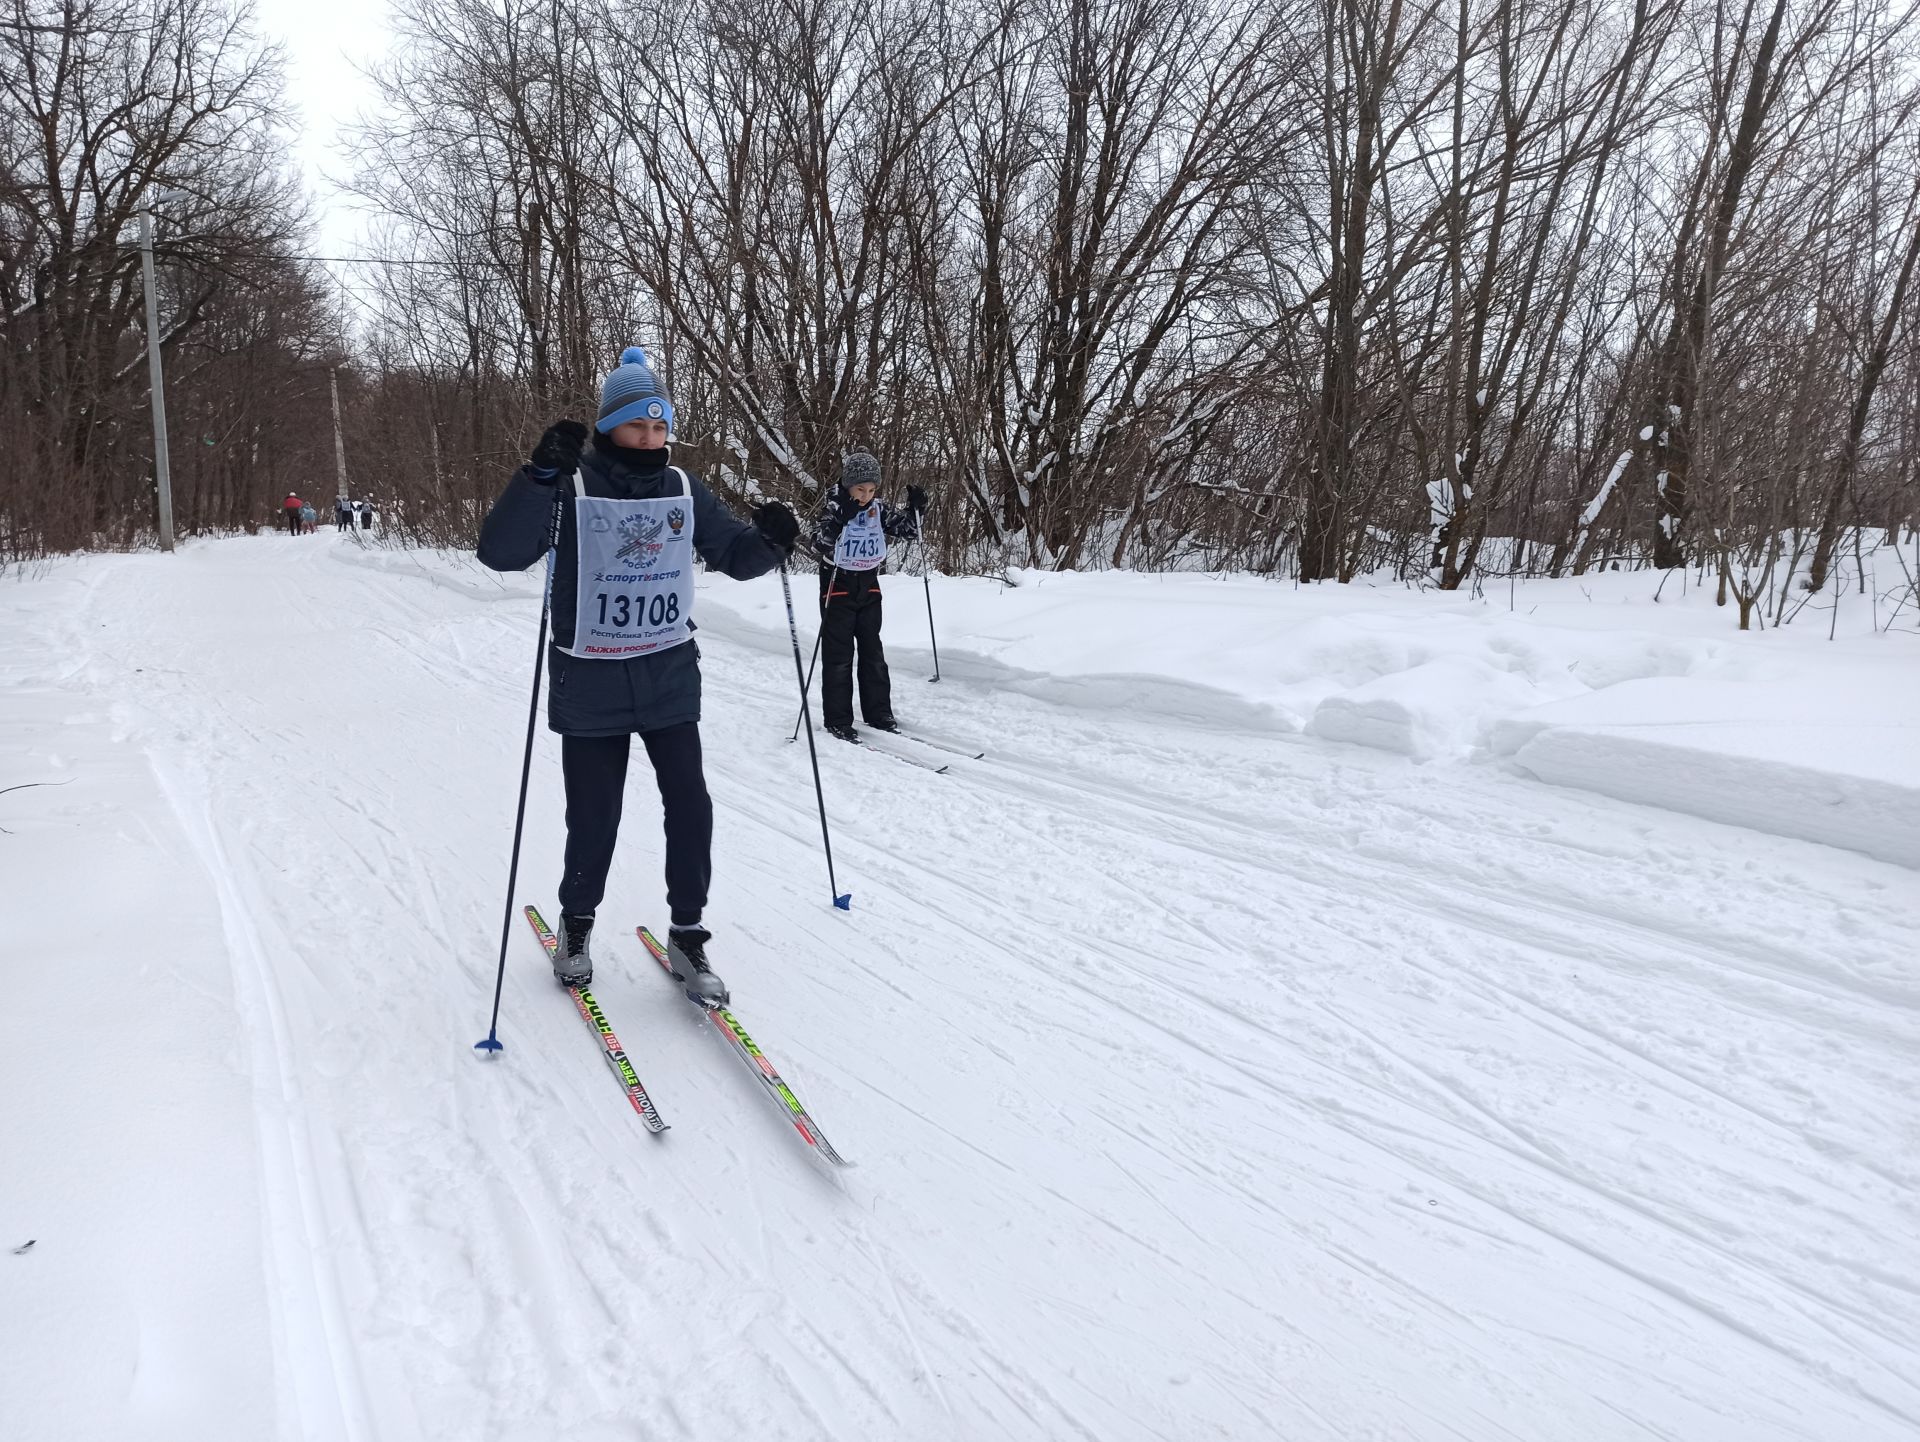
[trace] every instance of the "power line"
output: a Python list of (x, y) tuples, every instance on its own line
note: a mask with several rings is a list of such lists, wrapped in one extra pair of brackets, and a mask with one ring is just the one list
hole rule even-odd
[[(212, 250), (208, 255), (176, 249), (176, 255), (182, 259), (235, 261), (254, 260), (309, 262), (313, 263), (383, 265), (449, 268), (460, 269), (461, 263), (453, 260), (383, 256), (328, 256), (291, 253), (279, 251)], [(183, 240), (204, 240), (209, 237), (188, 235), (172, 237), (173, 244), (179, 248)]]
[[(446, 259), (412, 258), (372, 255), (348, 256), (312, 255), (277, 251), (213, 250), (209, 256), (183, 251), (176, 252), (183, 258), (194, 259), (287, 261), (355, 265), (385, 265), (415, 267), (461, 269), (464, 263)], [(184, 240), (204, 240), (203, 236), (171, 237), (176, 248)], [(119, 242), (130, 247), (132, 242)]]
[(458, 268), (460, 263), (446, 260), (376, 256), (357, 256), (353, 257), (288, 254), (274, 257), (287, 260), (334, 264), (366, 264)]

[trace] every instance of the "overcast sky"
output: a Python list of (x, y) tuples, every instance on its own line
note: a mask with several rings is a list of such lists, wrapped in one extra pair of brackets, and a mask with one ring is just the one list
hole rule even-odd
[(352, 162), (338, 147), (341, 128), (374, 103), (371, 89), (356, 68), (383, 55), (388, 44), (388, 0), (256, 0), (258, 23), (263, 36), (283, 43), (288, 55), (288, 97), (299, 113), (296, 152), (314, 196), (320, 254), (338, 254), (357, 239), (361, 223), (322, 179), (325, 174), (342, 175)]

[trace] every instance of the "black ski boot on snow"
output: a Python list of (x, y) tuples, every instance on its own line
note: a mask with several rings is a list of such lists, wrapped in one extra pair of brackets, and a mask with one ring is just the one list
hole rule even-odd
[(557, 948), (551, 960), (556, 978), (565, 987), (586, 987), (592, 983), (593, 969), (589, 943), (594, 921), (592, 916), (575, 916), (562, 912), (560, 919)]
[(687, 996), (698, 1004), (712, 1008), (726, 1006), (731, 998), (727, 987), (708, 965), (705, 953), (706, 944), (711, 940), (711, 934), (702, 927), (670, 928), (668, 935), (668, 954), (673, 976), (683, 983)]
[(890, 716), (878, 721), (867, 721), (868, 726), (874, 730), (890, 734), (901, 734), (901, 729), (896, 719)]
[(837, 739), (851, 743), (859, 744), (859, 734), (851, 724), (837, 725), (829, 724), (825, 728), (829, 735)]

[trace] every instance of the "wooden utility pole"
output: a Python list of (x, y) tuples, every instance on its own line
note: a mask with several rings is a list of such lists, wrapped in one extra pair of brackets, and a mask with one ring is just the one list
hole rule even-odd
[(336, 457), (338, 500), (343, 503), (349, 498), (337, 378), (338, 366), (330, 367), (330, 381), (333, 427)]
[(154, 438), (154, 461), (158, 500), (158, 526), (161, 549), (170, 553), (174, 548), (173, 515), (170, 481), (170, 470), (153, 253), (153, 219), (150, 205), (140, 211), (140, 240), (148, 349), (151, 409)]

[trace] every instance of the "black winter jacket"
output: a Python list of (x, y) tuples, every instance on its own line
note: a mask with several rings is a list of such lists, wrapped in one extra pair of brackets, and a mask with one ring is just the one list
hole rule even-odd
[[(604, 736), (649, 731), (700, 720), (701, 685), (697, 643), (691, 642), (642, 656), (611, 660), (579, 659), (560, 649), (572, 645), (576, 605), (578, 556), (571, 476), (544, 481), (525, 465), (512, 478), (482, 525), (476, 556), (484, 566), (502, 572), (524, 570), (544, 558), (556, 503), (561, 504), (561, 524), (553, 576), (548, 716), (550, 729), (571, 736)], [(753, 527), (737, 518), (690, 472), (695, 550), (707, 567), (743, 581), (778, 567), (782, 554)], [(613, 446), (599, 433), (581, 460), (579, 475), (588, 496), (645, 500), (679, 493), (679, 480), (669, 465), (667, 450), (632, 450)]]

